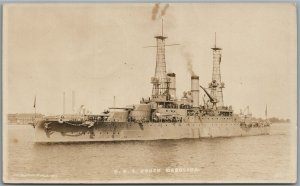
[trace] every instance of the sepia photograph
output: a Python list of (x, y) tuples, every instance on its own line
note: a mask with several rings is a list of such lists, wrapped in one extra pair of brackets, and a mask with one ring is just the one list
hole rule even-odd
[(2, 30), (3, 46), (2, 66), (3, 88), (3, 119), (2, 123), (3, 149), (3, 183), (10, 183), (215, 183), (296, 183), (297, 177), (297, 9), (295, 4), (288, 3), (160, 3), (11, 3), (3, 5), (3, 26)]

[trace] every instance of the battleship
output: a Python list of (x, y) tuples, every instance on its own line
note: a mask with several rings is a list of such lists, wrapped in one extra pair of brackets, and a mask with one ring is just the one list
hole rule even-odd
[[(221, 80), (221, 71), (220, 67), (222, 56), (221, 52), (223, 48), (217, 47), (215, 37), (215, 44), (212, 48), (212, 59), (213, 65), (212, 76), (212, 80), (206, 88), (199, 84), (199, 76), (192, 74), (190, 79), (191, 89), (184, 92), (182, 98), (177, 98), (176, 93), (176, 73), (167, 73), (166, 68), (165, 47), (168, 46), (165, 42), (167, 38), (163, 33), (163, 28), (161, 34), (154, 37), (156, 41), (156, 61), (154, 77), (151, 78), (152, 90), (151, 96), (146, 98), (141, 99), (139, 104), (135, 104), (123, 107), (112, 107), (99, 114), (94, 114), (86, 113), (82, 106), (77, 114), (66, 114), (51, 116), (45, 116), (34, 123), (35, 137), (35, 142), (75, 142), (98, 141), (112, 141), (177, 139), (192, 138), (198, 139), (203, 138), (230, 137), (258, 135), (268, 135), (270, 132), (270, 123), (267, 118), (263, 120), (257, 120), (251, 114), (242, 112), (238, 114), (234, 113), (232, 106), (225, 106), (223, 99), (223, 90), (226, 86)], [(203, 105), (199, 104), (199, 94), (200, 90), (207, 96), (207, 100), (203, 100)]]

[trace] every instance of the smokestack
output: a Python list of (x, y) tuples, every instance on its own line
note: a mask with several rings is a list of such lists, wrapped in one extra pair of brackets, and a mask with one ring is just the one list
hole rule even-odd
[(176, 98), (176, 74), (174, 73), (168, 73), (167, 75), (170, 79), (169, 92), (171, 96), (171, 98), (177, 99)]
[(191, 89), (193, 102), (192, 106), (195, 107), (199, 107), (199, 76), (194, 75), (192, 76), (191, 77)]

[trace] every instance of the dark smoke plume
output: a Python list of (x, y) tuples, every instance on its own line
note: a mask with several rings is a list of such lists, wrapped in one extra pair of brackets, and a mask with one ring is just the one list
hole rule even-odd
[(167, 10), (169, 6), (169, 4), (166, 4), (162, 10), (161, 11), (161, 17), (165, 15)]
[(195, 74), (193, 70), (192, 58), (191, 57), (190, 53), (186, 52), (183, 52), (183, 55), (186, 60), (187, 65), (187, 69), (192, 76), (196, 75)]
[(153, 8), (152, 11), (152, 20), (156, 20), (156, 17), (159, 11), (159, 3), (156, 3)]

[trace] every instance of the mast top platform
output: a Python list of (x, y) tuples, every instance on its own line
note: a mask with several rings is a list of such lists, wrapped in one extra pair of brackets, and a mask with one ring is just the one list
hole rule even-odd
[(167, 38), (166, 36), (155, 36), (155, 38), (163, 40)]

